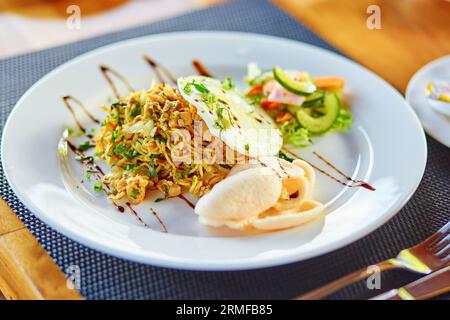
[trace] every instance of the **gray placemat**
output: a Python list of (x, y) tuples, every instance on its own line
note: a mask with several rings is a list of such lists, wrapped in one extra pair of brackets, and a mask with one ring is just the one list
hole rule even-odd
[[(79, 266), (81, 273), (81, 293), (88, 299), (287, 299), (312, 289), (356, 269), (395, 255), (401, 249), (414, 244), (427, 237), (450, 219), (450, 153), (447, 148), (428, 137), (429, 157), (424, 178), (416, 194), (400, 213), (382, 227), (363, 239), (335, 252), (303, 262), (279, 267), (237, 272), (195, 272), (153, 267), (130, 262), (100, 253), (83, 246), (58, 233), (37, 219), (17, 198), (7, 184), (3, 171), (0, 167), (0, 193), (62, 270), (72, 265)], [(59, 47), (19, 56), (0, 61), (0, 126), (2, 130), (7, 117), (20, 96), (37, 80), (57, 66), (85, 52), (110, 43), (139, 36), (164, 32), (190, 30), (227, 30), (253, 32), (285, 37), (309, 43), (335, 51), (332, 47), (301, 25), (267, 2), (258, 0), (242, 0), (152, 24)], [(363, 283), (358, 283), (332, 296), (333, 299), (360, 299), (379, 294), (381, 291), (369, 291)], [(384, 290), (412, 281), (419, 276), (402, 271), (393, 271), (382, 274), (382, 285)]]

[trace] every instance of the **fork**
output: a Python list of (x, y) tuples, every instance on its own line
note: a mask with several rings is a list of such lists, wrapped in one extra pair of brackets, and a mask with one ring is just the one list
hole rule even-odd
[[(396, 258), (392, 258), (377, 264), (373, 266), (378, 267), (380, 272), (385, 270), (401, 268), (422, 274), (428, 274), (444, 267), (450, 265), (450, 222), (449, 222), (431, 236), (417, 245), (407, 249), (400, 251)], [(320, 299), (348, 285), (371, 275), (370, 269), (361, 269), (321, 287), (303, 295), (293, 298), (296, 300), (307, 300)]]

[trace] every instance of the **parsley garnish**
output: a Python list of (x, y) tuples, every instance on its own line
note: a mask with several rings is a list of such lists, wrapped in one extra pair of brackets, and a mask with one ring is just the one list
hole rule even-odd
[(141, 154), (136, 150), (132, 149), (130, 149), (123, 144), (121, 144), (119, 145), (113, 149), (113, 153), (117, 155), (120, 155), (128, 159), (135, 158), (133, 157), (137, 156)]
[(122, 169), (127, 170), (134, 170), (138, 168), (139, 168), (139, 166), (135, 164), (128, 164), (124, 166), (122, 166)]
[(151, 162), (150, 161), (149, 174), (150, 178), (154, 178), (156, 175), (156, 170), (155, 165), (153, 161), (153, 158)]
[(134, 199), (138, 199), (137, 198), (140, 193), (141, 192), (137, 189), (132, 189), (130, 193), (130, 196), (134, 198)]
[(167, 198), (169, 193), (169, 189), (167, 185), (165, 184), (163, 184), (163, 187), (165, 198)]
[(92, 144), (88, 141), (84, 142), (78, 146), (78, 150), (83, 151), (89, 150), (90, 148), (94, 148), (95, 146), (96, 145)]
[(139, 106), (135, 108), (134, 108), (131, 113), (131, 115), (130, 113), (131, 117), (135, 117), (139, 115), (140, 115), (141, 111), (141, 107)]
[(113, 149), (113, 153), (118, 155), (122, 155), (127, 149), (125, 145), (123, 144), (118, 145), (116, 148)]
[(191, 88), (189, 83), (187, 84), (183, 87), (183, 90), (188, 96), (191, 92)]
[(195, 89), (201, 93), (205, 94), (209, 93), (209, 89), (208, 89), (202, 84), (193, 82), (192, 84), (194, 85)]
[(175, 173), (175, 177), (178, 179), (180, 179), (189, 174), (190, 173), (190, 169), (186, 169), (182, 172), (177, 172)]
[(222, 81), (222, 88), (225, 90), (230, 90), (235, 88), (235, 86), (231, 77), (227, 77), (226, 79)]
[(87, 161), (85, 162), (92, 163), (94, 160), (95, 159), (91, 156), (81, 156), (77, 155), (79, 156), (75, 156), (75, 160), (82, 162), (83, 162)]
[(102, 182), (98, 181), (96, 181), (93, 186), (94, 190), (98, 192), (98, 191), (102, 191), (103, 188), (101, 187), (103, 186)]
[(194, 79), (191, 83), (187, 83), (183, 88), (183, 91), (187, 94), (189, 95), (192, 91), (190, 86), (194, 86), (197, 91), (204, 94), (208, 94), (209, 93), (209, 89), (204, 86), (204, 85), (200, 83), (196, 83)]
[(294, 159), (288, 156), (282, 151), (280, 149), (278, 156), (278, 157), (287, 161), (292, 162), (294, 161)]

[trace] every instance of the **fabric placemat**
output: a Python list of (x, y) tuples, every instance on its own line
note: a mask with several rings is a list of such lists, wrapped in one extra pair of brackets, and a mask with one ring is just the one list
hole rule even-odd
[[(7, 202), (62, 270), (72, 265), (80, 266), (81, 273), (81, 294), (88, 299), (287, 299), (315, 288), (349, 272), (393, 256), (401, 249), (417, 243), (438, 229), (450, 219), (450, 150), (428, 137), (429, 156), (426, 172), (417, 192), (405, 207), (389, 222), (368, 236), (344, 248), (317, 258), (289, 265), (256, 270), (225, 272), (199, 272), (178, 270), (148, 266), (127, 261), (97, 252), (68, 239), (41, 222), (19, 201), (8, 185), (2, 168), (0, 168), (0, 194)], [(279, 36), (305, 42), (331, 50), (336, 50), (267, 1), (255, 0), (241, 0), (144, 26), (98, 37), (59, 47), (14, 57), (0, 61), (0, 125), (1, 131), (14, 105), (20, 97), (34, 82), (59, 65), (89, 50), (118, 41), (145, 35), (173, 31), (196, 30), (226, 30), (252, 32)], [(332, 299), (361, 299), (380, 294), (381, 290), (367, 290), (366, 283), (362, 282), (351, 286), (330, 297)], [(405, 271), (389, 271), (382, 274), (382, 290), (400, 286), (419, 277)]]

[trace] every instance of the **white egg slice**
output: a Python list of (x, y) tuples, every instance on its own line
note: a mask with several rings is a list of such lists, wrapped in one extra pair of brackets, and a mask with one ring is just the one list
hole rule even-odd
[(219, 80), (202, 76), (190, 76), (178, 79), (178, 87), (180, 92), (186, 100), (197, 108), (197, 113), (205, 122), (212, 135), (220, 138), (227, 146), (241, 154), (247, 154), (252, 157), (259, 157), (276, 155), (282, 147), (282, 136), (272, 119), (268, 116), (259, 108), (251, 105), (234, 89), (226, 88)]

